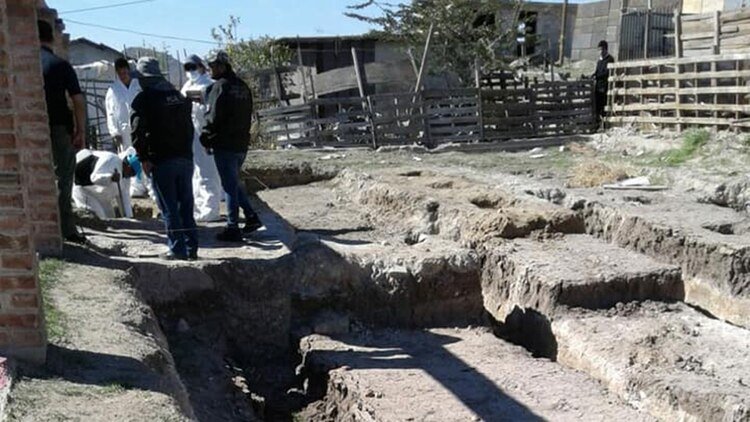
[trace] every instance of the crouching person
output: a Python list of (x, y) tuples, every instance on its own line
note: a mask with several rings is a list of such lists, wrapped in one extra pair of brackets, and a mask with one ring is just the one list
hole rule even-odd
[(133, 143), (144, 172), (151, 175), (157, 199), (166, 228), (169, 251), (161, 257), (167, 259), (197, 259), (198, 246), (197, 229), (193, 214), (194, 203), (192, 185), (193, 168), (192, 145), (194, 131), (191, 114), (193, 105), (163, 77), (157, 59), (145, 57), (138, 60), (137, 66), (143, 91), (136, 96), (132, 104), (131, 122)]
[[(228, 242), (243, 242), (243, 234), (248, 234), (260, 228), (262, 224), (253, 209), (239, 179), (240, 171), (249, 147), (253, 103), (250, 88), (234, 73), (226, 52), (220, 51), (212, 56), (208, 61), (214, 84), (208, 88), (206, 121), (199, 139), (203, 146), (212, 151), (223, 189), (226, 195), (227, 211), (227, 228), (217, 235), (217, 240)], [(239, 208), (243, 210), (246, 225), (241, 230), (239, 226)]]
[(140, 175), (140, 166), (134, 150), (125, 151), (119, 155), (106, 151), (93, 151), (84, 148), (76, 154), (76, 163), (72, 196), (76, 208), (87, 210), (91, 212), (101, 219), (116, 218), (115, 203), (124, 217), (129, 218), (133, 217), (130, 195), (130, 178)]

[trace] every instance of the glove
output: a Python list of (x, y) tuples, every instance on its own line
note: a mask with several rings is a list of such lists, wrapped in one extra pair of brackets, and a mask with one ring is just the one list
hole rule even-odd
[(199, 138), (201, 145), (208, 149), (212, 148), (212, 146), (207, 133), (204, 132), (200, 134)]

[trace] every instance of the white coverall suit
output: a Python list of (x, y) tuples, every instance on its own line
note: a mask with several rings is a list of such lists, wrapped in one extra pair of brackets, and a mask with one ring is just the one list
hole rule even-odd
[[(113, 153), (106, 151), (93, 151), (84, 148), (76, 154), (76, 164), (80, 163), (93, 154), (97, 159), (90, 177), (92, 185), (86, 186), (74, 184), (72, 194), (73, 201), (76, 207), (93, 212), (100, 219), (116, 218), (114, 204), (118, 204), (118, 196), (122, 195), (120, 199), (122, 207), (122, 212), (127, 219), (133, 217), (130, 193), (130, 179), (123, 177), (123, 158)], [(118, 189), (117, 183), (111, 180), (116, 171), (120, 176), (120, 188)]]
[(202, 129), (205, 124), (205, 114), (206, 110), (205, 99), (206, 89), (214, 82), (207, 74), (203, 73), (195, 79), (189, 79), (182, 88), (181, 93), (189, 98), (188, 92), (201, 91), (201, 103), (193, 101), (192, 117), (195, 130), (193, 142), (193, 149), (195, 168), (192, 181), (194, 196), (194, 216), (196, 221), (203, 222), (220, 220), (220, 206), (222, 191), (220, 179), (213, 157), (208, 154), (206, 150), (201, 144), (199, 139)]
[[(110, 136), (120, 136), (122, 139), (122, 144), (119, 148), (118, 152), (122, 152), (133, 146), (132, 145), (130, 119), (131, 106), (132, 100), (142, 91), (138, 78), (132, 78), (128, 87), (116, 76), (113, 84), (108, 88), (105, 99), (105, 103), (107, 115), (107, 125)], [(142, 180), (134, 180), (130, 187), (130, 192), (131, 196), (143, 196), (147, 194), (156, 202), (156, 199), (149, 179)]]

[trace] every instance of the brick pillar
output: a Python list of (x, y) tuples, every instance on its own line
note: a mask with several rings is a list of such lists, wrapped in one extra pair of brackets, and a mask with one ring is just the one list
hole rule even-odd
[(46, 344), (41, 297), (37, 274), (36, 249), (58, 253), (62, 246), (58, 219), (55, 179), (52, 167), (50, 142), (40, 63), (37, 27), (37, 0), (0, 0), (0, 353), (38, 362), (45, 361)]

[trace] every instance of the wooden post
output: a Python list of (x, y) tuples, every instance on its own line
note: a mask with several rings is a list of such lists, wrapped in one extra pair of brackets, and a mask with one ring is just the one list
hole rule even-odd
[(415, 88), (415, 92), (420, 92), (423, 81), (424, 74), (426, 67), (431, 40), (433, 34), (434, 24), (431, 24), (426, 41), (424, 50)]
[(352, 46), (351, 48), (351, 52), (353, 60), (353, 65), (360, 95), (361, 98), (365, 98), (365, 91), (364, 84), (362, 78), (358, 60), (356, 48)]
[[(713, 50), (713, 54), (716, 55), (720, 54), (721, 24), (721, 12), (717, 10), (714, 14), (714, 27)], [(711, 61), (711, 71), (715, 73), (718, 70), (716, 61)], [(711, 87), (717, 87), (717, 80), (714, 76), (711, 79)], [(717, 105), (718, 95), (714, 93), (713, 98), (713, 104)], [(713, 116), (715, 119), (718, 118), (718, 111), (714, 111)]]
[(562, 8), (561, 25), (561, 30), (559, 39), (558, 54), (558, 59), (561, 66), (564, 64), (565, 40), (565, 35), (567, 28), (567, 14), (568, 0), (564, 0)]
[(643, 54), (644, 59), (648, 59), (648, 54), (650, 38), (651, 20), (651, 16), (652, 0), (648, 0), (648, 4), (646, 14), (646, 18), (644, 28), (644, 56)]
[(480, 63), (478, 58), (475, 58), (474, 62), (475, 82), (475, 86), (477, 89), (481, 88), (481, 80)]
[(681, 118), (681, 109), (680, 102), (681, 104), (680, 89), (680, 80), (679, 76), (681, 72), (681, 66), (679, 62), (683, 55), (682, 41), (681, 16), (681, 9), (675, 8), (673, 17), (675, 30), (674, 38), (675, 42), (675, 59), (674, 72), (676, 77), (674, 81), (675, 91), (675, 116), (678, 120), (676, 127), (678, 132), (682, 132), (682, 126), (679, 122)]
[(303, 90), (302, 95), (303, 103), (307, 103), (308, 92), (306, 79), (303, 62), (302, 57), (301, 47), (299, 39), (299, 35), (297, 38), (297, 48), (298, 68), (302, 82), (303, 86)]
[(415, 78), (418, 77), (419, 73), (419, 69), (416, 63), (416, 61), (414, 57), (412, 48), (411, 47), (407, 49), (407, 54), (410, 60), (415, 76)]

